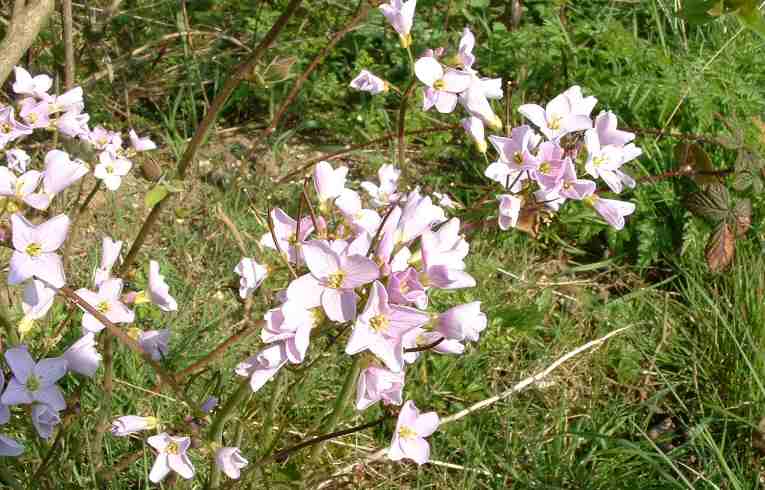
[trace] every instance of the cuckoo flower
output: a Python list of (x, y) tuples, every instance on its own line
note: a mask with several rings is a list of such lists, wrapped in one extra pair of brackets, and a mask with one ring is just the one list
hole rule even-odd
[(140, 152), (152, 150), (156, 149), (157, 145), (148, 137), (139, 137), (135, 131), (132, 128), (129, 132), (129, 139), (133, 148), (136, 152)]
[(499, 201), (499, 214), (498, 219), (500, 229), (505, 230), (510, 228), (514, 228), (517, 224), (522, 206), (523, 202), (522, 198), (518, 196), (508, 194), (498, 195), (497, 197)]
[(28, 153), (21, 149), (14, 148), (6, 151), (6, 160), (9, 168), (14, 171), (18, 173), (22, 173), (26, 172), (27, 167), (31, 160), (31, 158)]
[(33, 77), (26, 69), (16, 66), (14, 69), (15, 81), (12, 86), (14, 93), (21, 95), (28, 95), (40, 98), (48, 97), (48, 92), (52, 86), (53, 82), (52, 78), (45, 74), (41, 74)]
[(434, 106), (441, 113), (451, 113), (455, 109), (458, 99), (458, 94), (465, 91), (470, 84), (471, 78), (469, 74), (449, 68), (445, 70), (435, 58), (426, 56), (415, 61), (415, 74), (420, 81), (427, 86), (424, 93), (423, 110), (427, 110)]
[(562, 197), (576, 200), (580, 200), (594, 192), (596, 188), (595, 182), (584, 179), (578, 179), (576, 173), (574, 163), (569, 159), (566, 163), (560, 188), (557, 192)]
[(468, 27), (464, 27), (463, 34), (460, 40), (458, 50), (458, 57), (462, 65), (464, 70), (468, 71), (472, 70), (472, 66), (475, 62), (475, 57), (473, 54), (473, 50), (475, 46), (475, 37)]
[(119, 133), (110, 131), (99, 125), (89, 132), (84, 138), (87, 141), (97, 150), (108, 150), (115, 153), (122, 148), (122, 139)]
[(9, 437), (0, 434), (0, 457), (5, 456), (9, 456), (13, 457), (21, 455), (24, 451), (24, 447), (19, 443), (15, 440)]
[(39, 436), (44, 439), (48, 439), (51, 437), (53, 430), (61, 421), (58, 411), (45, 404), (37, 403), (32, 406), (31, 413), (31, 418), (34, 426)]
[(322, 207), (326, 206), (329, 200), (339, 197), (345, 187), (346, 178), (348, 171), (348, 167), (341, 167), (334, 169), (330, 163), (325, 161), (321, 161), (315, 165), (313, 176), (313, 180), (317, 195)]
[(100, 265), (94, 272), (94, 283), (97, 288), (100, 284), (111, 277), (111, 270), (119, 258), (119, 256), (123, 243), (122, 241), (115, 241), (109, 237), (104, 237), (102, 240), (102, 253)]
[(397, 244), (408, 244), (413, 241), (433, 225), (446, 221), (446, 217), (442, 208), (433, 204), (430, 197), (421, 195), (418, 189), (414, 189), (408, 194), (407, 199), (400, 218), (397, 222), (397, 227), (395, 239)]
[(146, 353), (155, 361), (159, 361), (169, 353), (169, 347), (170, 329), (142, 331), (138, 329), (130, 329), (129, 333), (138, 343), (142, 350)]
[(172, 471), (176, 472), (178, 475), (187, 480), (193, 478), (195, 472), (192, 464), (186, 453), (191, 444), (191, 439), (188, 437), (173, 437), (164, 432), (148, 438), (146, 442), (159, 452), (149, 475), (149, 479), (156, 484), (161, 481)]
[(403, 402), (402, 395), (404, 383), (404, 372), (393, 372), (387, 369), (373, 365), (366, 368), (360, 374), (357, 383), (356, 406), (356, 410), (364, 410), (378, 401), (383, 401), (384, 404), (388, 405), (392, 404), (399, 405)]
[(403, 48), (410, 48), (412, 40), (410, 32), (412, 27), (416, 4), (416, 0), (410, 0), (406, 1), (398, 0), (390, 0), (390, 3), (381, 5), (379, 7), (383, 14), (394, 29), (399, 35), (401, 44)]
[[(101, 283), (97, 293), (84, 288), (79, 289), (75, 292), (85, 301), (101, 313), (112, 323), (132, 323), (135, 318), (134, 312), (131, 310), (120, 301), (120, 297), (123, 286), (123, 281), (118, 278), (111, 278)], [(96, 317), (89, 313), (85, 312), (82, 319), (82, 326), (88, 332), (98, 333), (106, 327)]]
[(368, 193), (372, 200), (372, 207), (379, 207), (386, 206), (399, 200), (401, 196), (397, 191), (397, 185), (401, 172), (393, 165), (387, 164), (381, 166), (378, 171), (378, 175), (380, 184), (378, 185), (368, 181), (361, 182), (361, 187)]
[(53, 96), (48, 95), (42, 98), (48, 102), (49, 102), (51, 112), (70, 112), (79, 114), (84, 110), (83, 91), (81, 87), (75, 87), (61, 94)]
[(573, 86), (550, 101), (545, 108), (535, 104), (525, 104), (520, 106), (518, 111), (536, 125), (547, 138), (553, 140), (571, 132), (592, 128), (591, 112), (597, 102), (596, 97), (582, 97), (581, 87)]
[(311, 272), (291, 282), (288, 288), (288, 299), (299, 301), (307, 308), (321, 305), (330, 321), (343, 322), (354, 320), (356, 314), (356, 304), (357, 296), (353, 290), (375, 280), (379, 275), (378, 266), (365, 256), (354, 254), (340, 254), (335, 251), (325, 242), (313, 240), (303, 246), (305, 261)]
[(69, 371), (75, 372), (84, 376), (93, 377), (99, 365), (102, 358), (96, 349), (96, 345), (95, 336), (92, 332), (88, 332), (82, 337), (68, 348), (62, 356), (67, 361)]
[(382, 79), (366, 70), (362, 70), (350, 83), (350, 87), (360, 91), (368, 92), (374, 95), (388, 91), (388, 84)]
[(14, 116), (14, 110), (12, 106), (8, 106), (0, 109), (0, 148), (4, 148), (9, 143), (23, 136), (32, 134), (32, 129), (16, 120)]
[(351, 226), (354, 233), (358, 233), (365, 231), (371, 235), (376, 232), (381, 222), (381, 217), (374, 211), (370, 209), (363, 209), (361, 199), (358, 193), (349, 189), (344, 189), (339, 197), (335, 200), (335, 204), (342, 213)]
[(632, 144), (622, 147), (611, 145), (602, 145), (599, 138), (599, 133), (594, 129), (590, 129), (585, 132), (585, 143), (587, 150), (587, 160), (585, 166), (586, 171), (592, 176), (602, 178), (613, 192), (620, 193), (624, 184), (632, 189), (636, 184), (634, 179), (619, 169), (623, 164), (639, 156), (643, 152), (639, 148)]
[(79, 109), (75, 107), (58, 117), (56, 121), (56, 129), (63, 134), (72, 138), (78, 137), (83, 139), (89, 132), (88, 122), (90, 117), (88, 114), (82, 113)]
[(253, 392), (257, 392), (261, 388), (276, 375), (276, 374), (288, 361), (286, 349), (284, 342), (277, 342), (268, 345), (257, 354), (238, 364), (235, 369), (237, 375), (250, 378), (250, 386)]
[(32, 279), (25, 283), (22, 299), (22, 310), (24, 313), (24, 320), (30, 322), (44, 317), (52, 306), (56, 295), (56, 290), (48, 286), (40, 280)]
[(132, 162), (108, 150), (104, 150), (99, 155), (99, 163), (94, 169), (93, 176), (102, 181), (108, 190), (115, 191), (120, 187), (123, 177), (128, 174), (132, 167)]
[(151, 260), (149, 266), (149, 274), (148, 287), (149, 297), (152, 303), (159, 307), (161, 310), (166, 312), (177, 311), (178, 307), (176, 300), (169, 294), (169, 287), (164, 278), (160, 273), (158, 262)]
[[(465, 265), (463, 259), (467, 253), (467, 243), (458, 234), (459, 222), (458, 218), (453, 218), (446, 226), (446, 240), (436, 232), (428, 230), (424, 232), (421, 239), (422, 245), (421, 251), (424, 271), (420, 274), (419, 279), (425, 287), (433, 287), (443, 289), (456, 289), (476, 286), (474, 278), (464, 271)], [(456, 222), (457, 231), (451, 229)]]
[(423, 255), (427, 252), (428, 256), (427, 262), (428, 266), (443, 264), (448, 264), (460, 268), (464, 268), (464, 259), (467, 255), (469, 251), (469, 245), (460, 232), (460, 220), (457, 218), (452, 218), (435, 231), (427, 232), (427, 237), (423, 233)]
[[(300, 224), (300, 237), (297, 236), (297, 222), (279, 208), (274, 208), (270, 214), (274, 229), (274, 233), (280, 250), (287, 255), (288, 260), (293, 264), (297, 264), (302, 257), (300, 243), (304, 242), (307, 237), (314, 229), (313, 223), (310, 216), (302, 218)], [(277, 249), (273, 237), (271, 233), (266, 233), (261, 237), (260, 244), (268, 248)]]
[(512, 128), (510, 138), (492, 135), (488, 138), (498, 153), (501, 161), (505, 163), (514, 165), (516, 169), (528, 165), (533, 156), (532, 152), (536, 150), (541, 140), (541, 138), (528, 124)]
[(215, 460), (217, 467), (231, 479), (239, 479), (240, 475), (240, 470), (248, 465), (248, 461), (241, 454), (239, 448), (235, 447), (222, 447), (215, 452)]
[(494, 112), (488, 99), (491, 98), (501, 98), (502, 94), (500, 87), (498, 94), (496, 86), (499, 82), (501, 88), (501, 79), (497, 79), (483, 80), (474, 75), (468, 75), (469, 79), (469, 83), (459, 96), (459, 100), (463, 106), (471, 115), (480, 119), (488, 126), (493, 129), (498, 130), (502, 128), (503, 124), (501, 120)]
[(299, 364), (304, 360), (310, 341), (311, 330), (319, 325), (322, 316), (319, 308), (307, 309), (300, 303), (296, 301), (287, 301), (278, 308), (270, 309), (264, 316), (266, 324), (261, 333), (261, 339), (266, 343), (283, 342), (288, 360), (294, 364)]
[(251, 295), (261, 284), (268, 274), (268, 269), (251, 258), (243, 257), (233, 271), (240, 276), (240, 285), (239, 289), (240, 297), (244, 299)]
[(474, 342), (479, 340), (479, 335), (487, 326), (487, 318), (485, 314), (480, 311), (481, 301), (477, 301), (456, 306), (440, 314), (436, 321), (436, 326), (435, 330), (446, 338), (461, 341), (470, 341)]
[(634, 213), (636, 207), (634, 203), (622, 201), (603, 198), (594, 193), (589, 196), (586, 196), (583, 200), (586, 204), (591, 205), (601, 216), (607, 222), (617, 230), (623, 229), (625, 225), (625, 221), (624, 217)]
[(66, 215), (59, 215), (39, 225), (34, 225), (18, 213), (11, 216), (12, 236), (12, 242), (15, 250), (10, 261), (10, 271), (8, 275), (8, 284), (13, 285), (19, 284), (33, 277), (37, 277), (55, 288), (62, 287), (65, 283), (63, 267), (61, 257), (54, 252), (61, 246), (66, 238), (70, 221)]
[(80, 160), (76, 160), (72, 161), (67, 153), (59, 150), (50, 150), (45, 157), (45, 168), (43, 174), (43, 192), (29, 196), (36, 199), (35, 207), (38, 209), (47, 209), (53, 197), (77, 181), (89, 172), (86, 164)]
[(146, 430), (154, 430), (158, 425), (158, 420), (154, 417), (146, 417), (130, 415), (126, 416), (122, 416), (112, 421), (110, 432), (117, 437), (124, 437)]
[(481, 119), (471, 115), (470, 117), (466, 118), (461, 121), (463, 128), (466, 132), (473, 140), (479, 152), (484, 153), (487, 151), (488, 146), (485, 137), (485, 130), (483, 122)]
[(42, 173), (35, 170), (30, 170), (17, 177), (8, 167), (0, 167), (0, 196), (3, 196), (15, 199), (37, 209), (46, 209), (42, 207), (38, 207), (40, 204), (34, 193), (38, 186), (42, 178)]
[(62, 358), (43, 359), (35, 363), (25, 345), (6, 350), (5, 359), (14, 375), (0, 398), (0, 403), (8, 405), (31, 404), (35, 402), (46, 404), (57, 410), (62, 410), (66, 407), (66, 403), (60, 390), (55, 383), (67, 373), (67, 361)]
[(410, 267), (405, 270), (392, 273), (388, 281), (387, 290), (389, 297), (389, 302), (397, 304), (413, 304), (418, 308), (423, 309), (427, 307), (428, 303), (428, 297), (424, 287), (420, 281), (418, 272), (414, 268)]
[(402, 407), (397, 422), (396, 427), (388, 453), (390, 459), (396, 461), (406, 458), (414, 460), (419, 465), (426, 463), (430, 457), (430, 448), (425, 438), (431, 435), (437, 429), (440, 422), (438, 415), (434, 412), (420, 414), (413, 401), (409, 400)]
[(46, 101), (36, 101), (33, 99), (26, 99), (25, 103), (22, 103), (19, 114), (29, 128), (48, 128), (50, 125), (50, 104)]
[(363, 312), (357, 318), (346, 348), (346, 353), (352, 355), (367, 350), (372, 351), (391, 371), (400, 372), (403, 367), (403, 347), (400, 339), (406, 331), (424, 324), (429, 320), (429, 314), (409, 307), (389, 304), (387, 292), (384, 287), (379, 281), (375, 281), (372, 286), (369, 298)]
[(629, 132), (617, 129), (617, 117), (612, 111), (603, 111), (595, 118), (594, 128), (597, 132), (600, 144), (605, 145), (624, 146), (628, 143), (634, 140), (636, 134)]
[(427, 348), (428, 351), (432, 351), (441, 354), (450, 354), (459, 355), (464, 353), (465, 347), (459, 340), (446, 338), (442, 333), (435, 331), (427, 331), (422, 328), (416, 328), (406, 333), (402, 338), (402, 343), (405, 349), (404, 359), (406, 363), (411, 364), (415, 362), (422, 352), (417, 350), (407, 352), (406, 350)]

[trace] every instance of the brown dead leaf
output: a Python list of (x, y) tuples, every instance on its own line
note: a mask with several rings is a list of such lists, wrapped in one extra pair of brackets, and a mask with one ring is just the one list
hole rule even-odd
[(729, 224), (725, 222), (721, 222), (717, 226), (715, 230), (709, 238), (705, 253), (708, 265), (712, 272), (721, 272), (729, 266), (733, 259), (735, 251), (735, 235)]

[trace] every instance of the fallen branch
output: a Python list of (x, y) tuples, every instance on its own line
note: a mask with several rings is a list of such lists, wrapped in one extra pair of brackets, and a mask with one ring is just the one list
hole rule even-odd
[(54, 10), (55, 4), (54, 0), (15, 0), (11, 20), (4, 39), (0, 45), (0, 86), (4, 83), (13, 69), (31, 46), (47, 22)]

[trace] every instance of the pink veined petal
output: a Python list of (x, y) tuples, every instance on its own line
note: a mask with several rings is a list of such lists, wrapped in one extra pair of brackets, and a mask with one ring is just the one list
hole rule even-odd
[[(510, 175), (511, 171), (510, 167), (505, 163), (500, 161), (497, 161), (490, 164), (485, 170), (484, 175), (488, 178), (504, 186), (507, 182), (507, 176)], [(513, 179), (511, 178), (511, 184)]]
[(321, 299), (321, 304), (328, 318), (333, 321), (338, 322), (345, 322), (353, 320), (356, 315), (356, 295), (351, 291), (344, 291), (336, 289), (327, 288), (322, 292)]
[(379, 277), (379, 268), (374, 262), (366, 257), (359, 255), (352, 255), (341, 258), (341, 268), (345, 274), (342, 285), (343, 289), (353, 289), (369, 283), (373, 281)]
[(406, 457), (413, 460), (419, 465), (427, 463), (430, 457), (430, 446), (424, 439), (417, 437), (416, 438), (406, 439), (400, 439), (401, 448)]
[(368, 349), (369, 346), (377, 337), (366, 324), (357, 322), (354, 326), (345, 349), (346, 354), (353, 355)]
[(275, 234), (281, 239), (285, 239), (296, 232), (296, 221), (280, 208), (274, 208), (271, 212), (271, 216), (273, 221)]
[(87, 332), (98, 333), (106, 327), (99, 320), (89, 313), (85, 313), (82, 318), (82, 326)]
[(42, 178), (42, 173), (38, 171), (34, 170), (30, 170), (24, 174), (19, 177), (18, 180), (21, 184), (19, 191), (20, 195), (25, 196), (25, 197), (35, 191), (40, 182)]
[(565, 93), (561, 93), (550, 101), (548, 103), (545, 108), (546, 116), (548, 117), (555, 116), (560, 117), (564, 117), (568, 116), (572, 112), (569, 98), (567, 97)]
[(547, 127), (547, 121), (545, 111), (541, 106), (534, 104), (525, 104), (518, 107), (518, 112), (520, 113), (540, 129)]
[(21, 252), (25, 252), (28, 245), (37, 242), (38, 239), (35, 225), (31, 224), (23, 215), (16, 213), (10, 216), (12, 231), (12, 242), (15, 249)]
[(444, 114), (453, 112), (457, 105), (458, 97), (456, 94), (444, 91), (438, 91), (436, 97), (435, 104), (436, 108), (439, 112)]
[[(465, 346), (457, 340), (451, 339), (446, 339), (434, 347), (433, 346), (433, 350), (441, 354), (454, 354), (459, 355), (463, 354), (465, 350)], [(438, 340), (438, 338), (435, 338), (431, 341), (434, 342)]]
[(68, 365), (67, 361), (63, 358), (50, 358), (40, 360), (36, 365), (34, 369), (34, 373), (41, 383), (42, 386), (53, 385), (66, 374)]
[(608, 223), (616, 229), (620, 230), (624, 228), (625, 222), (623, 216), (619, 213), (617, 209), (601, 198), (597, 198), (593, 204), (594, 208), (601, 216)]
[(70, 223), (68, 216), (61, 214), (39, 225), (36, 233), (42, 247), (42, 252), (54, 252), (61, 246), (66, 239)]
[(149, 479), (154, 483), (158, 483), (164, 479), (171, 471), (170, 467), (168, 463), (168, 454), (161, 452), (157, 456), (149, 475)]
[(271, 379), (275, 376), (279, 369), (285, 365), (287, 361), (286, 359), (274, 367), (264, 368), (256, 368), (252, 374), (250, 380), (250, 386), (253, 392), (257, 392), (261, 388)]
[(14, 285), (19, 284), (31, 278), (34, 273), (34, 263), (31, 257), (22, 252), (16, 251), (11, 255), (8, 279), (8, 285)]
[(118, 300), (122, 292), (123, 286), (123, 281), (118, 278), (111, 278), (101, 283), (99, 287), (98, 296), (101, 300), (105, 299), (114, 300)]
[(432, 87), (434, 83), (444, 77), (444, 72), (442, 66), (435, 58), (426, 56), (418, 59), (415, 63), (415, 74), (419, 80), (427, 86)]
[(32, 266), (32, 274), (46, 282), (55, 288), (59, 288), (65, 286), (65, 279), (63, 265), (61, 258), (58, 254), (52, 253), (43, 253), (31, 260)]
[(34, 208), (39, 210), (43, 210), (47, 209), (50, 205), (50, 196), (46, 194), (42, 193), (37, 193), (33, 194), (30, 194), (24, 197), (24, 202)]
[(391, 307), (390, 320), (391, 326), (409, 329), (422, 326), (430, 320), (430, 316), (428, 313), (409, 307), (392, 305)]
[(564, 125), (566, 132), (571, 132), (585, 130), (592, 128), (592, 120), (588, 116), (580, 115), (570, 115), (565, 121)]
[(107, 315), (107, 318), (114, 323), (132, 323), (135, 318), (134, 312), (125, 305), (117, 300), (114, 300), (109, 302), (109, 311)]
[(621, 179), (618, 177), (614, 171), (600, 169), (599, 172), (600, 178), (604, 180), (610, 189), (617, 194), (621, 192), (623, 187)]
[(296, 363), (299, 363), (303, 361), (307, 352), (310, 342), (311, 324), (305, 324), (298, 327), (294, 337), (294, 342), (296, 350), (299, 355), (298, 359)]
[(420, 415), (417, 420), (415, 426), (418, 436), (423, 437), (428, 437), (437, 430), (440, 422), (440, 419), (436, 412), (429, 412)]
[(438, 91), (430, 87), (428, 87), (423, 90), (423, 112), (428, 110), (435, 105), (438, 98)]
[(451, 93), (458, 94), (467, 90), (471, 83), (472, 78), (469, 74), (452, 69), (448, 69), (443, 76), (444, 87), (443, 90)]
[(33, 402), (33, 399), (30, 393), (23, 384), (22, 384), (14, 377), (9, 382), (5, 390), (0, 398), (0, 403), (7, 405), (29, 404)]
[(151, 446), (160, 453), (163, 453), (165, 449), (170, 441), (168, 434), (163, 432), (163, 433), (148, 437), (146, 441)]
[(403, 425), (409, 427), (415, 427), (414, 426), (419, 415), (419, 411), (412, 400), (407, 400), (404, 404), (401, 409), (397, 420), (396, 431)]
[(11, 438), (6, 436), (0, 435), (0, 456), (9, 456), (13, 457), (21, 455), (24, 451), (24, 447), (19, 443), (15, 440)]
[(34, 400), (46, 404), (55, 409), (60, 411), (66, 408), (66, 402), (61, 391), (57, 386), (53, 385), (54, 386), (49, 386), (32, 393)]
[(388, 458), (394, 461), (398, 461), (407, 456), (403, 451), (400, 445), (400, 439), (397, 433), (393, 437), (392, 442), (388, 450)]
[(16, 192), (16, 185), (17, 177), (7, 168), (9, 167), (0, 167), (0, 195), (7, 196), (14, 196)]
[(5, 353), (5, 359), (15, 378), (22, 384), (26, 383), (28, 378), (34, 371), (35, 365), (36, 365), (26, 346), (21, 346), (8, 349)]
[(290, 301), (294, 301), (307, 309), (310, 308), (321, 306), (321, 295), (324, 288), (312, 274), (308, 273), (292, 281), (289, 285), (287, 291), (287, 297)]
[(383, 362), (388, 369), (396, 373), (401, 372), (404, 365), (404, 353), (400, 338), (395, 341), (385, 339), (381, 335), (376, 335), (374, 341), (370, 343), (369, 350)]
[(303, 253), (307, 266), (315, 278), (321, 280), (325, 279), (332, 274), (338, 271), (340, 267), (340, 259), (336, 253), (324, 242), (316, 240), (312, 240), (302, 246)]
[(183, 478), (187, 480), (193, 478), (195, 472), (191, 461), (185, 453), (173, 454), (168, 455), (168, 464), (170, 468)]

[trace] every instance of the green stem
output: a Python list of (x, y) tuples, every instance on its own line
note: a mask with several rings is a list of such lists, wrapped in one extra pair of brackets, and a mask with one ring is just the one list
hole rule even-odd
[[(222, 444), (222, 438), (225, 423), (235, 415), (237, 409), (247, 398), (251, 393), (249, 378), (245, 378), (241, 381), (237, 390), (222, 409), (217, 414), (210, 427), (208, 440), (219, 445)], [(219, 488), (221, 473), (214, 461), (211, 464), (210, 480), (208, 486), (209, 490)]]
[(274, 441), (276, 437), (277, 433), (274, 429), (274, 421), (276, 413), (284, 394), (286, 387), (286, 376), (279, 370), (274, 381), (274, 389), (265, 418), (263, 427), (264, 437), (262, 447), (266, 449), (266, 454), (270, 454), (273, 449)]
[[(329, 419), (323, 428), (321, 432), (325, 433), (329, 433), (333, 432), (345, 411), (345, 409), (352, 395), (361, 369), (363, 356), (355, 356), (343, 386), (336, 399), (334, 407)], [(318, 458), (320, 452), (323, 444), (319, 443), (314, 446), (311, 453), (310, 458), (314, 459)]]
[(18, 345), (20, 341), (16, 327), (10, 322), (8, 314), (7, 306), (5, 302), (5, 298), (0, 298), (0, 325), (6, 330), (8, 342), (13, 346)]

